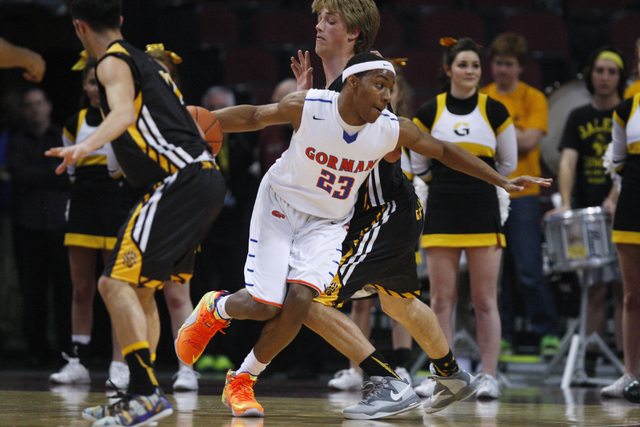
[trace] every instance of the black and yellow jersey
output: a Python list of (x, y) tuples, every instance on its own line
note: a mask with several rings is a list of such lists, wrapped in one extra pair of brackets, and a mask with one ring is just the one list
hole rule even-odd
[[(208, 146), (201, 138), (196, 125), (184, 105), (181, 93), (166, 71), (151, 57), (124, 40), (111, 42), (105, 54), (98, 63), (108, 56), (115, 56), (125, 61), (131, 69), (135, 86), (135, 98), (136, 120), (121, 136), (111, 143), (117, 159), (128, 181), (136, 188), (144, 189), (194, 162), (211, 159)], [(104, 86), (98, 82), (102, 112), (106, 116), (110, 113)]]

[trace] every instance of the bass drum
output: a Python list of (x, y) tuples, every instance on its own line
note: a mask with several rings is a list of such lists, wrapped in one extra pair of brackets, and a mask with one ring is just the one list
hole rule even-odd
[(548, 96), (548, 107), (549, 111), (548, 120), (548, 133), (541, 138), (541, 160), (554, 177), (558, 175), (560, 156), (560, 152), (558, 148), (568, 116), (575, 108), (590, 103), (592, 99), (582, 79), (575, 79), (561, 85)]

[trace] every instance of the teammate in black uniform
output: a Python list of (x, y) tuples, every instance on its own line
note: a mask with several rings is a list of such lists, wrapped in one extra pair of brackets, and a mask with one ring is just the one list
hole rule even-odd
[(76, 33), (91, 57), (99, 58), (96, 72), (99, 84), (104, 121), (85, 141), (72, 147), (51, 149), (45, 154), (64, 158), (58, 172), (84, 155), (111, 141), (116, 157), (133, 188), (146, 189), (146, 193), (133, 209), (121, 230), (113, 253), (99, 281), (99, 289), (108, 309), (131, 374), (128, 395), (118, 404), (85, 409), (83, 417), (96, 420), (95, 426), (138, 425), (170, 415), (172, 410), (156, 379), (149, 349), (149, 341), (159, 329), (157, 310), (153, 296), (156, 288), (168, 280), (183, 282), (191, 277), (196, 248), (223, 205), (224, 184), (208, 148), (183, 103), (181, 94), (167, 72), (154, 60), (121, 38), (121, 0), (70, 0), (69, 5)]

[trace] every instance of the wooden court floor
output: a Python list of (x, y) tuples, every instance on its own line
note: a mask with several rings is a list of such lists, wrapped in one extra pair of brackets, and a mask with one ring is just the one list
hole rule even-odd
[[(555, 387), (516, 387), (504, 390), (498, 401), (481, 402), (473, 398), (457, 403), (436, 415), (426, 415), (420, 408), (399, 416), (370, 421), (346, 420), (341, 413), (343, 408), (358, 401), (362, 395), (357, 392), (332, 392), (324, 383), (280, 380), (265, 378), (256, 384), (256, 395), (265, 409), (265, 419), (233, 418), (219, 398), (224, 383), (218, 378), (203, 378), (200, 382), (200, 391), (167, 394), (174, 409), (173, 415), (160, 421), (159, 426), (194, 427), (232, 426), (236, 427), (265, 426), (484, 426), (640, 426), (640, 406), (620, 399), (600, 399), (597, 388), (573, 388), (565, 392)], [(90, 422), (83, 420), (80, 415), (82, 408), (107, 402), (103, 377), (93, 378), (92, 385), (49, 387), (47, 372), (0, 372), (0, 426), (89, 426)], [(170, 390), (170, 376), (159, 378), (164, 390)]]

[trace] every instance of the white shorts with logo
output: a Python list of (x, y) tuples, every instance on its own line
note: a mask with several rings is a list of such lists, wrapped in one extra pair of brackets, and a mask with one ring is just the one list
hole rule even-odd
[(273, 191), (269, 180), (266, 175), (260, 184), (251, 219), (248, 251), (245, 267), (245, 287), (256, 301), (281, 307), (287, 292), (287, 283), (298, 283), (312, 288), (318, 295), (322, 294), (336, 273), (342, 256), (341, 247), (347, 231), (347, 227), (350, 216), (337, 220), (326, 219), (303, 213), (286, 202)]

